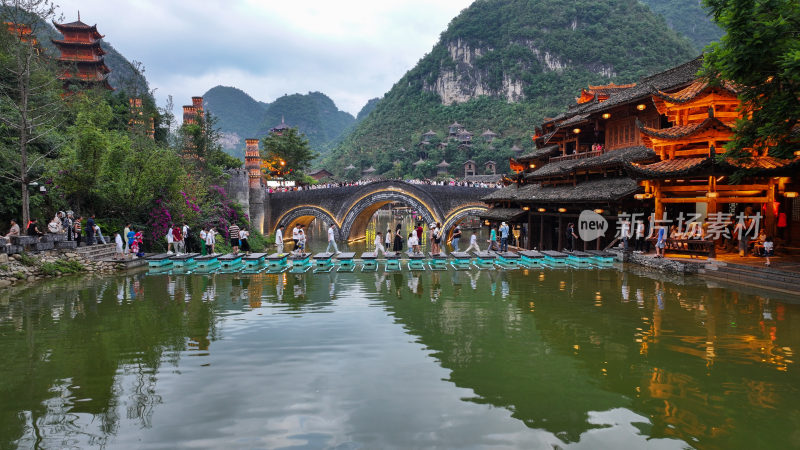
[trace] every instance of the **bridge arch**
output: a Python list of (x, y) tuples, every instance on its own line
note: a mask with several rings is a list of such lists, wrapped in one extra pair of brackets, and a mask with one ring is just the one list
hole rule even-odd
[(321, 207), (313, 205), (300, 205), (285, 211), (277, 220), (274, 228), (275, 230), (282, 225), (285, 227), (284, 232), (284, 236), (291, 235), (291, 229), (297, 224), (301, 224), (307, 227), (314, 219), (318, 219), (327, 225), (334, 223), (335, 233), (338, 235), (340, 231), (340, 224), (336, 219), (333, 214)]
[(396, 202), (404, 203), (416, 210), (426, 223), (441, 221), (441, 217), (432, 201), (424, 196), (406, 189), (401, 189), (391, 186), (378, 186), (373, 190), (351, 201), (342, 218), (340, 237), (347, 240), (357, 239), (365, 236), (368, 223), (375, 212), (382, 207), (389, 203)]
[(488, 207), (484, 204), (476, 203), (464, 205), (452, 211), (448, 212), (443, 224), (444, 235), (449, 239), (456, 225), (457, 224), (466, 217), (478, 215), (483, 212), (487, 211)]

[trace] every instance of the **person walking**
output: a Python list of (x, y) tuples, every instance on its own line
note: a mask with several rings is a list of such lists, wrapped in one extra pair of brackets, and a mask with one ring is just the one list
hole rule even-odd
[(201, 251), (201, 255), (206, 255), (206, 240), (208, 232), (206, 227), (203, 227), (200, 232), (199, 236), (200, 240)]
[(460, 225), (456, 225), (451, 240), (451, 246), (454, 252), (458, 252), (459, 250), (459, 242), (462, 235), (462, 231), (460, 227)]
[(283, 231), (284, 227), (283, 225), (279, 225), (276, 232), (275, 237), (276, 248), (277, 253), (281, 254), (284, 252)]
[(133, 228), (129, 226), (129, 227), (125, 228), (128, 230), (125, 236), (126, 245), (128, 249), (129, 254), (135, 254), (138, 252), (133, 250), (133, 244), (135, 240), (137, 234)]
[(375, 238), (374, 242), (375, 246), (375, 256), (377, 257), (382, 252), (385, 257), (386, 253), (386, 249), (383, 245), (383, 237), (381, 232), (377, 232)]
[(38, 222), (36, 218), (32, 218), (26, 230), (26, 234), (29, 236), (42, 236), (44, 233), (39, 230), (38, 227)]
[(509, 228), (506, 222), (501, 222), (501, 227), (500, 225), (499, 231), (501, 236), (500, 251), (503, 252), (509, 251), (508, 250)]
[(489, 244), (487, 250), (488, 251), (495, 251), (499, 250), (499, 246), (497, 240), (497, 227), (493, 226), (492, 226), (490, 230), (490, 235)]
[(211, 255), (215, 254), (215, 239), (216, 231), (212, 226), (208, 231), (206, 237), (206, 248), (209, 254)]
[(170, 224), (165, 237), (167, 242), (167, 254), (169, 255), (173, 254), (174, 236), (173, 232), (174, 226), (174, 224)]
[(90, 246), (95, 244), (95, 219), (94, 221), (95, 216), (91, 215), (87, 221), (86, 232), (86, 246)]
[(408, 234), (408, 250), (412, 253), (420, 253), (421, 251), (420, 244), (415, 232), (413, 230), (412, 232)]
[(126, 255), (130, 253), (130, 248), (128, 240), (128, 236), (131, 230), (131, 224), (127, 222), (124, 228), (122, 238), (123, 236), (125, 246), (124, 251), (124, 255)]
[(229, 238), (232, 251), (234, 255), (238, 254), (239, 249), (240, 229), (236, 223), (232, 223), (229, 227)]
[(82, 241), (82, 217), (80, 216), (74, 221), (73, 225), (73, 229), (75, 234), (75, 240), (77, 241), (77, 245), (79, 248)]
[(763, 242), (763, 247), (764, 255), (766, 259), (765, 265), (770, 267), (770, 258), (774, 253), (774, 244), (772, 238), (768, 235)]
[(298, 253), (302, 255), (304, 253), (306, 245), (306, 236), (303, 225), (299, 225), (298, 228), (298, 248), (299, 252)]
[(182, 233), (183, 251), (187, 253), (192, 253), (192, 243), (190, 240), (190, 229), (187, 223), (183, 222)]
[(94, 228), (94, 230), (97, 242), (98, 243), (105, 245), (106, 243), (105, 239), (98, 224), (95, 223)]
[(124, 248), (122, 236), (118, 233), (114, 233), (115, 246), (116, 244), (115, 251), (115, 258), (118, 259), (123, 259), (124, 257)]
[(645, 236), (645, 224), (643, 220), (637, 220), (634, 232), (635, 240), (635, 251), (640, 253), (644, 252)]
[(175, 250), (175, 253), (179, 255), (183, 253), (185, 249), (184, 246), (183, 236), (181, 227), (179, 225), (175, 225), (172, 230), (173, 240), (173, 246)]
[(393, 252), (401, 252), (403, 245), (403, 237), (401, 231), (401, 225), (402, 224), (398, 223), (395, 230), (393, 244)]
[(662, 258), (664, 257), (667, 235), (667, 228), (664, 226), (660, 226), (658, 232), (657, 236), (656, 249), (656, 258)]
[(249, 231), (246, 229), (242, 229), (240, 232), (240, 242), (241, 250), (247, 255), (251, 254), (250, 253), (249, 236)]
[(574, 223), (569, 223), (567, 229), (567, 242), (569, 251), (574, 251), (576, 247), (576, 243), (578, 237), (575, 232), (575, 228)]
[(299, 225), (295, 225), (293, 229), (292, 230), (293, 250), (292, 249), (293, 252), (297, 250), (300, 235), (299, 234)]
[[(336, 243), (335, 238), (335, 234), (334, 225), (335, 224), (331, 223), (328, 228), (327, 233), (328, 241), (328, 245), (325, 253), (334, 253), (339, 254), (340, 252)], [(331, 247), (333, 247), (334, 252), (331, 252)]]
[(388, 249), (392, 249), (393, 238), (393, 234), (391, 230), (391, 227), (388, 227), (386, 233), (384, 237), (385, 248), (388, 250)]
[(469, 253), (472, 249), (476, 252), (480, 252), (480, 249), (478, 243), (477, 237), (477, 233), (473, 232), (470, 238), (470, 243), (468, 247), (464, 252)]
[(424, 242), (423, 233), (423, 227), (421, 222), (418, 222), (416, 227), (415, 230), (417, 237), (418, 245), (421, 247)]

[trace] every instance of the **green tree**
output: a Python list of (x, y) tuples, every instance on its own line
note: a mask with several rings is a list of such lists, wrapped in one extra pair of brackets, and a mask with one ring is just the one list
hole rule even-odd
[(48, 0), (3, 0), (0, 4), (0, 20), (3, 28), (0, 32), (0, 122), (4, 139), (0, 143), (0, 176), (18, 185), (21, 195), (22, 223), (26, 224), (30, 217), (30, 196), (28, 185), (39, 178), (47, 158), (57, 149), (54, 132), (62, 123), (63, 102), (59, 95), (61, 85), (50, 59), (41, 55), (42, 50), (34, 37), (46, 21), (55, 16), (55, 5)]
[(291, 180), (302, 180), (305, 176), (304, 172), (309, 166), (311, 162), (317, 155), (310, 149), (308, 141), (304, 134), (299, 133), (296, 128), (289, 128), (281, 134), (271, 133), (263, 139), (262, 154), (262, 158), (275, 169), (275, 175)]
[(797, 149), (798, 138), (795, 130), (800, 120), (800, 31), (800, 8), (796, 0), (704, 0), (715, 20), (728, 33), (717, 43), (711, 44), (704, 59), (704, 74), (714, 80), (730, 80), (740, 87), (741, 110), (745, 119), (737, 122), (733, 140), (726, 145), (728, 158), (748, 158), (751, 149), (766, 150), (775, 157), (790, 158)]

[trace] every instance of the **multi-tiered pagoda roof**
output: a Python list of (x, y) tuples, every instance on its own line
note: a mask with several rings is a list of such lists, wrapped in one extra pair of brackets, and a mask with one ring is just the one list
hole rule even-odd
[(53, 22), (54, 27), (65, 37), (61, 39), (50, 39), (60, 52), (59, 61), (63, 68), (59, 78), (63, 80), (66, 86), (77, 84), (87, 87), (100, 86), (110, 90), (114, 90), (108, 82), (108, 76), (111, 71), (104, 62), (105, 51), (100, 47), (100, 40), (104, 37), (98, 31), (95, 24), (91, 26), (82, 22), (79, 17), (78, 21), (62, 24)]

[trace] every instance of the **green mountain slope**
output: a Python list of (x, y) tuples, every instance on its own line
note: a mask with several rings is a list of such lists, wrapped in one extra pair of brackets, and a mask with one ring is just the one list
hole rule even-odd
[(270, 129), (280, 124), (283, 119), (287, 125), (297, 128), (306, 135), (312, 148), (316, 151), (323, 153), (348, 129), (355, 123), (355, 118), (349, 113), (339, 110), (333, 101), (323, 93), (317, 92), (302, 94), (285, 95), (270, 103), (259, 102), (243, 91), (234, 87), (216, 86), (203, 94), (205, 107), (218, 119), (217, 125), (223, 134), (223, 146), (232, 156), (243, 157), (246, 138), (263, 138), (268, 134)]
[(283, 119), (290, 127), (296, 127), (308, 138), (311, 148), (319, 152), (325, 152), (329, 142), (338, 138), (340, 134), (355, 122), (355, 118), (351, 114), (339, 110), (333, 101), (323, 93), (310, 91), (307, 95), (300, 94), (284, 95), (270, 104), (261, 122), (259, 130), (259, 135), (266, 135), (273, 126), (279, 125)]
[(708, 44), (721, 38), (723, 31), (713, 22), (702, 4), (702, 0), (640, 0), (651, 8), (653, 12), (663, 17), (670, 28), (687, 37), (692, 41), (696, 49), (700, 52)]
[(259, 138), (257, 131), (269, 105), (255, 100), (246, 93), (238, 88), (225, 86), (216, 86), (206, 92), (203, 96), (205, 108), (216, 117), (218, 127), (223, 133), (223, 146), (230, 151), (239, 150), (231, 153), (237, 156), (243, 157), (244, 140), (248, 138)]
[[(382, 173), (423, 175), (410, 164), (421, 156), (427, 157), (431, 167), (444, 158), (453, 166), (452, 173), (460, 173), (460, 165), (469, 157), (480, 164), (491, 158), (499, 163), (498, 169), (506, 169), (511, 146), (516, 144), (529, 149), (532, 128), (545, 117), (556, 114), (573, 101), (581, 88), (591, 84), (622, 83), (635, 81), (640, 77), (689, 60), (697, 54), (692, 44), (672, 30), (645, 5), (635, 0), (576, 0), (568, 3), (558, 0), (477, 0), (452, 21), (431, 51), (397, 82), (378, 104), (376, 108), (322, 163), (340, 174), (345, 165), (375, 166)], [(423, 133), (432, 128), (442, 139), (452, 121), (457, 121), (478, 137), (488, 127), (503, 138), (492, 143), (493, 149), (476, 143), (471, 150), (450, 145), (443, 149), (417, 147)]]

